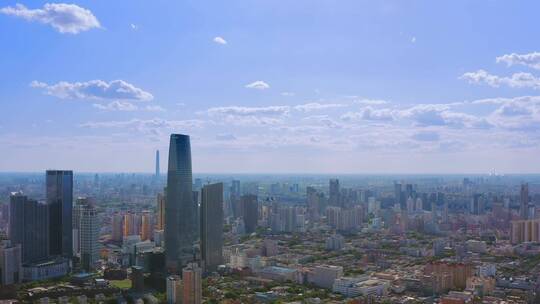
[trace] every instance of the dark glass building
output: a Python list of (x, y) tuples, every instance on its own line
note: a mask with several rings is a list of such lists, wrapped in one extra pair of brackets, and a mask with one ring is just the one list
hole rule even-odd
[(246, 233), (251, 233), (255, 232), (257, 226), (258, 218), (258, 203), (256, 195), (249, 194), (241, 196), (241, 204), (243, 207), (243, 216), (245, 228)]
[(48, 258), (49, 247), (48, 237), (49, 235), (49, 217), (47, 204), (29, 199), (21, 193), (12, 193), (10, 197), (10, 222), (9, 226), (10, 232), (10, 238), (13, 245), (21, 244), (22, 250), (22, 263), (28, 263), (37, 262)]
[(198, 240), (199, 233), (198, 216), (198, 207), (193, 199), (192, 184), (192, 173), (190, 140), (189, 136), (180, 134), (172, 134), (170, 138), (165, 209), (165, 233), (166, 266), (169, 271), (175, 273), (179, 273), (184, 266), (195, 259), (196, 253), (195, 246)]
[(73, 247), (72, 242), (73, 238), (72, 229), (73, 190), (73, 172), (61, 170), (46, 170), (46, 197), (49, 208), (49, 245), (50, 255), (55, 255), (67, 257), (71, 257), (73, 252)]
[(203, 186), (201, 193), (201, 256), (204, 266), (203, 268), (206, 273), (217, 271), (218, 266), (223, 263), (222, 255), (223, 247), (223, 183), (217, 183)]

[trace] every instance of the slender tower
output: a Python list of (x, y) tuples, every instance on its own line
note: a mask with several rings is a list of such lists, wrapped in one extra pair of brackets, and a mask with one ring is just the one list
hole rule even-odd
[(46, 197), (49, 208), (49, 251), (50, 255), (57, 256), (72, 257), (73, 250), (72, 239), (73, 241), (72, 222), (73, 196), (73, 172), (64, 170), (46, 170)]
[(160, 177), (160, 157), (159, 150), (156, 150), (155, 168), (155, 175), (156, 179)]
[(165, 243), (166, 265), (168, 270), (173, 273), (180, 273), (183, 267), (194, 260), (195, 252), (195, 245), (198, 239), (198, 206), (193, 202), (192, 181), (192, 170), (191, 161), (190, 140), (189, 136), (180, 134), (172, 134), (170, 138), (169, 154), (165, 206)]
[(524, 220), (528, 219), (528, 212), (529, 196), (528, 183), (525, 183), (521, 185), (520, 194), (520, 213), (521, 219), (525, 219)]

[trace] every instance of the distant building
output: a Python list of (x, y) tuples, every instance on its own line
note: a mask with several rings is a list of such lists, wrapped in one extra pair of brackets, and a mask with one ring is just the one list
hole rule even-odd
[(390, 286), (389, 281), (372, 278), (368, 276), (350, 278), (352, 277), (345, 277), (339, 278), (335, 280), (332, 288), (333, 292), (336, 292), (342, 294), (347, 297), (370, 296), (384, 296), (388, 294), (388, 290)]
[(330, 206), (341, 206), (340, 201), (340, 187), (339, 180), (337, 179), (330, 179), (329, 182), (329, 200), (328, 202)]
[(326, 239), (326, 248), (327, 250), (336, 251), (343, 249), (344, 245), (344, 237), (338, 234), (335, 234), (330, 236)]
[(510, 239), (512, 244), (519, 244), (529, 242), (540, 242), (540, 219), (532, 219), (530, 220), (519, 220), (511, 221)]
[(111, 226), (111, 238), (112, 240), (117, 242), (121, 242), (123, 238), (123, 217), (120, 213), (116, 213), (112, 215)]
[(70, 270), (70, 268), (68, 260), (64, 258), (58, 258), (42, 262), (34, 263), (27, 264), (23, 265), (23, 281), (36, 281), (50, 279), (64, 276), (68, 274)]
[(154, 226), (153, 222), (153, 218), (152, 214), (148, 211), (143, 211), (142, 215), (141, 216), (141, 238), (144, 242), (146, 240), (151, 240), (153, 237)]
[(258, 208), (257, 195), (248, 194), (241, 196), (241, 200), (244, 210), (243, 215), (245, 227), (245, 232), (249, 234), (255, 232), (257, 226), (258, 218)]
[(275, 240), (270, 239), (266, 239), (263, 241), (264, 255), (267, 257), (269, 257), (277, 255), (279, 253), (278, 248), (278, 242)]
[(165, 224), (165, 197), (163, 194), (159, 193), (157, 196), (157, 217), (156, 230), (164, 230)]
[(529, 196), (529, 190), (528, 183), (526, 183), (521, 185), (520, 194), (520, 215), (522, 220), (530, 219), (529, 218), (528, 214)]
[(189, 263), (188, 266), (183, 269), (182, 274), (183, 289), (182, 300), (183, 298), (182, 304), (200, 304), (202, 301), (202, 287), (201, 268), (197, 264), (193, 263)]
[(201, 225), (201, 255), (205, 272), (212, 272), (217, 271), (217, 267), (223, 263), (223, 183), (217, 183), (203, 186), (201, 193), (202, 194), (201, 207), (201, 217), (200, 221)]
[(46, 170), (46, 200), (49, 207), (49, 251), (50, 255), (56, 255), (70, 258), (73, 254), (72, 210), (73, 206), (73, 172), (62, 170)]
[(1, 242), (0, 247), (0, 285), (6, 285), (17, 284), (22, 282), (23, 275), (22, 264), (22, 249), (20, 244), (12, 246), (10, 241), (6, 240)]
[(335, 280), (343, 276), (343, 267), (339, 266), (325, 265), (319, 265), (314, 268), (312, 281), (316, 286), (329, 289), (332, 289)]

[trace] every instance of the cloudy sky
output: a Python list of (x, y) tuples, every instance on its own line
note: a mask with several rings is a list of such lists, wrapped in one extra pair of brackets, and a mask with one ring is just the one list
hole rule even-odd
[(267, 1), (184, 1), (138, 0), (122, 1), (90, 0), (70, 2), (2, 1), (0, 9), (0, 171), (37, 171), (49, 168), (67, 168), (79, 171), (152, 172), (154, 152), (158, 148), (166, 161), (169, 133), (184, 133), (192, 136), (193, 167), (196, 172), (399, 173), (540, 173), (540, 40), (539, 1), (398, 1), (323, 0)]

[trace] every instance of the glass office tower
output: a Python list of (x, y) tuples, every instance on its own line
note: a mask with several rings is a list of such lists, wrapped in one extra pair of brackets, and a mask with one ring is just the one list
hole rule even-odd
[(172, 134), (170, 138), (165, 209), (165, 234), (166, 266), (169, 271), (175, 273), (180, 273), (183, 267), (196, 258), (196, 252), (195, 247), (198, 240), (199, 233), (198, 216), (198, 207), (193, 199), (192, 184), (192, 173), (190, 140), (189, 136), (180, 134)]

